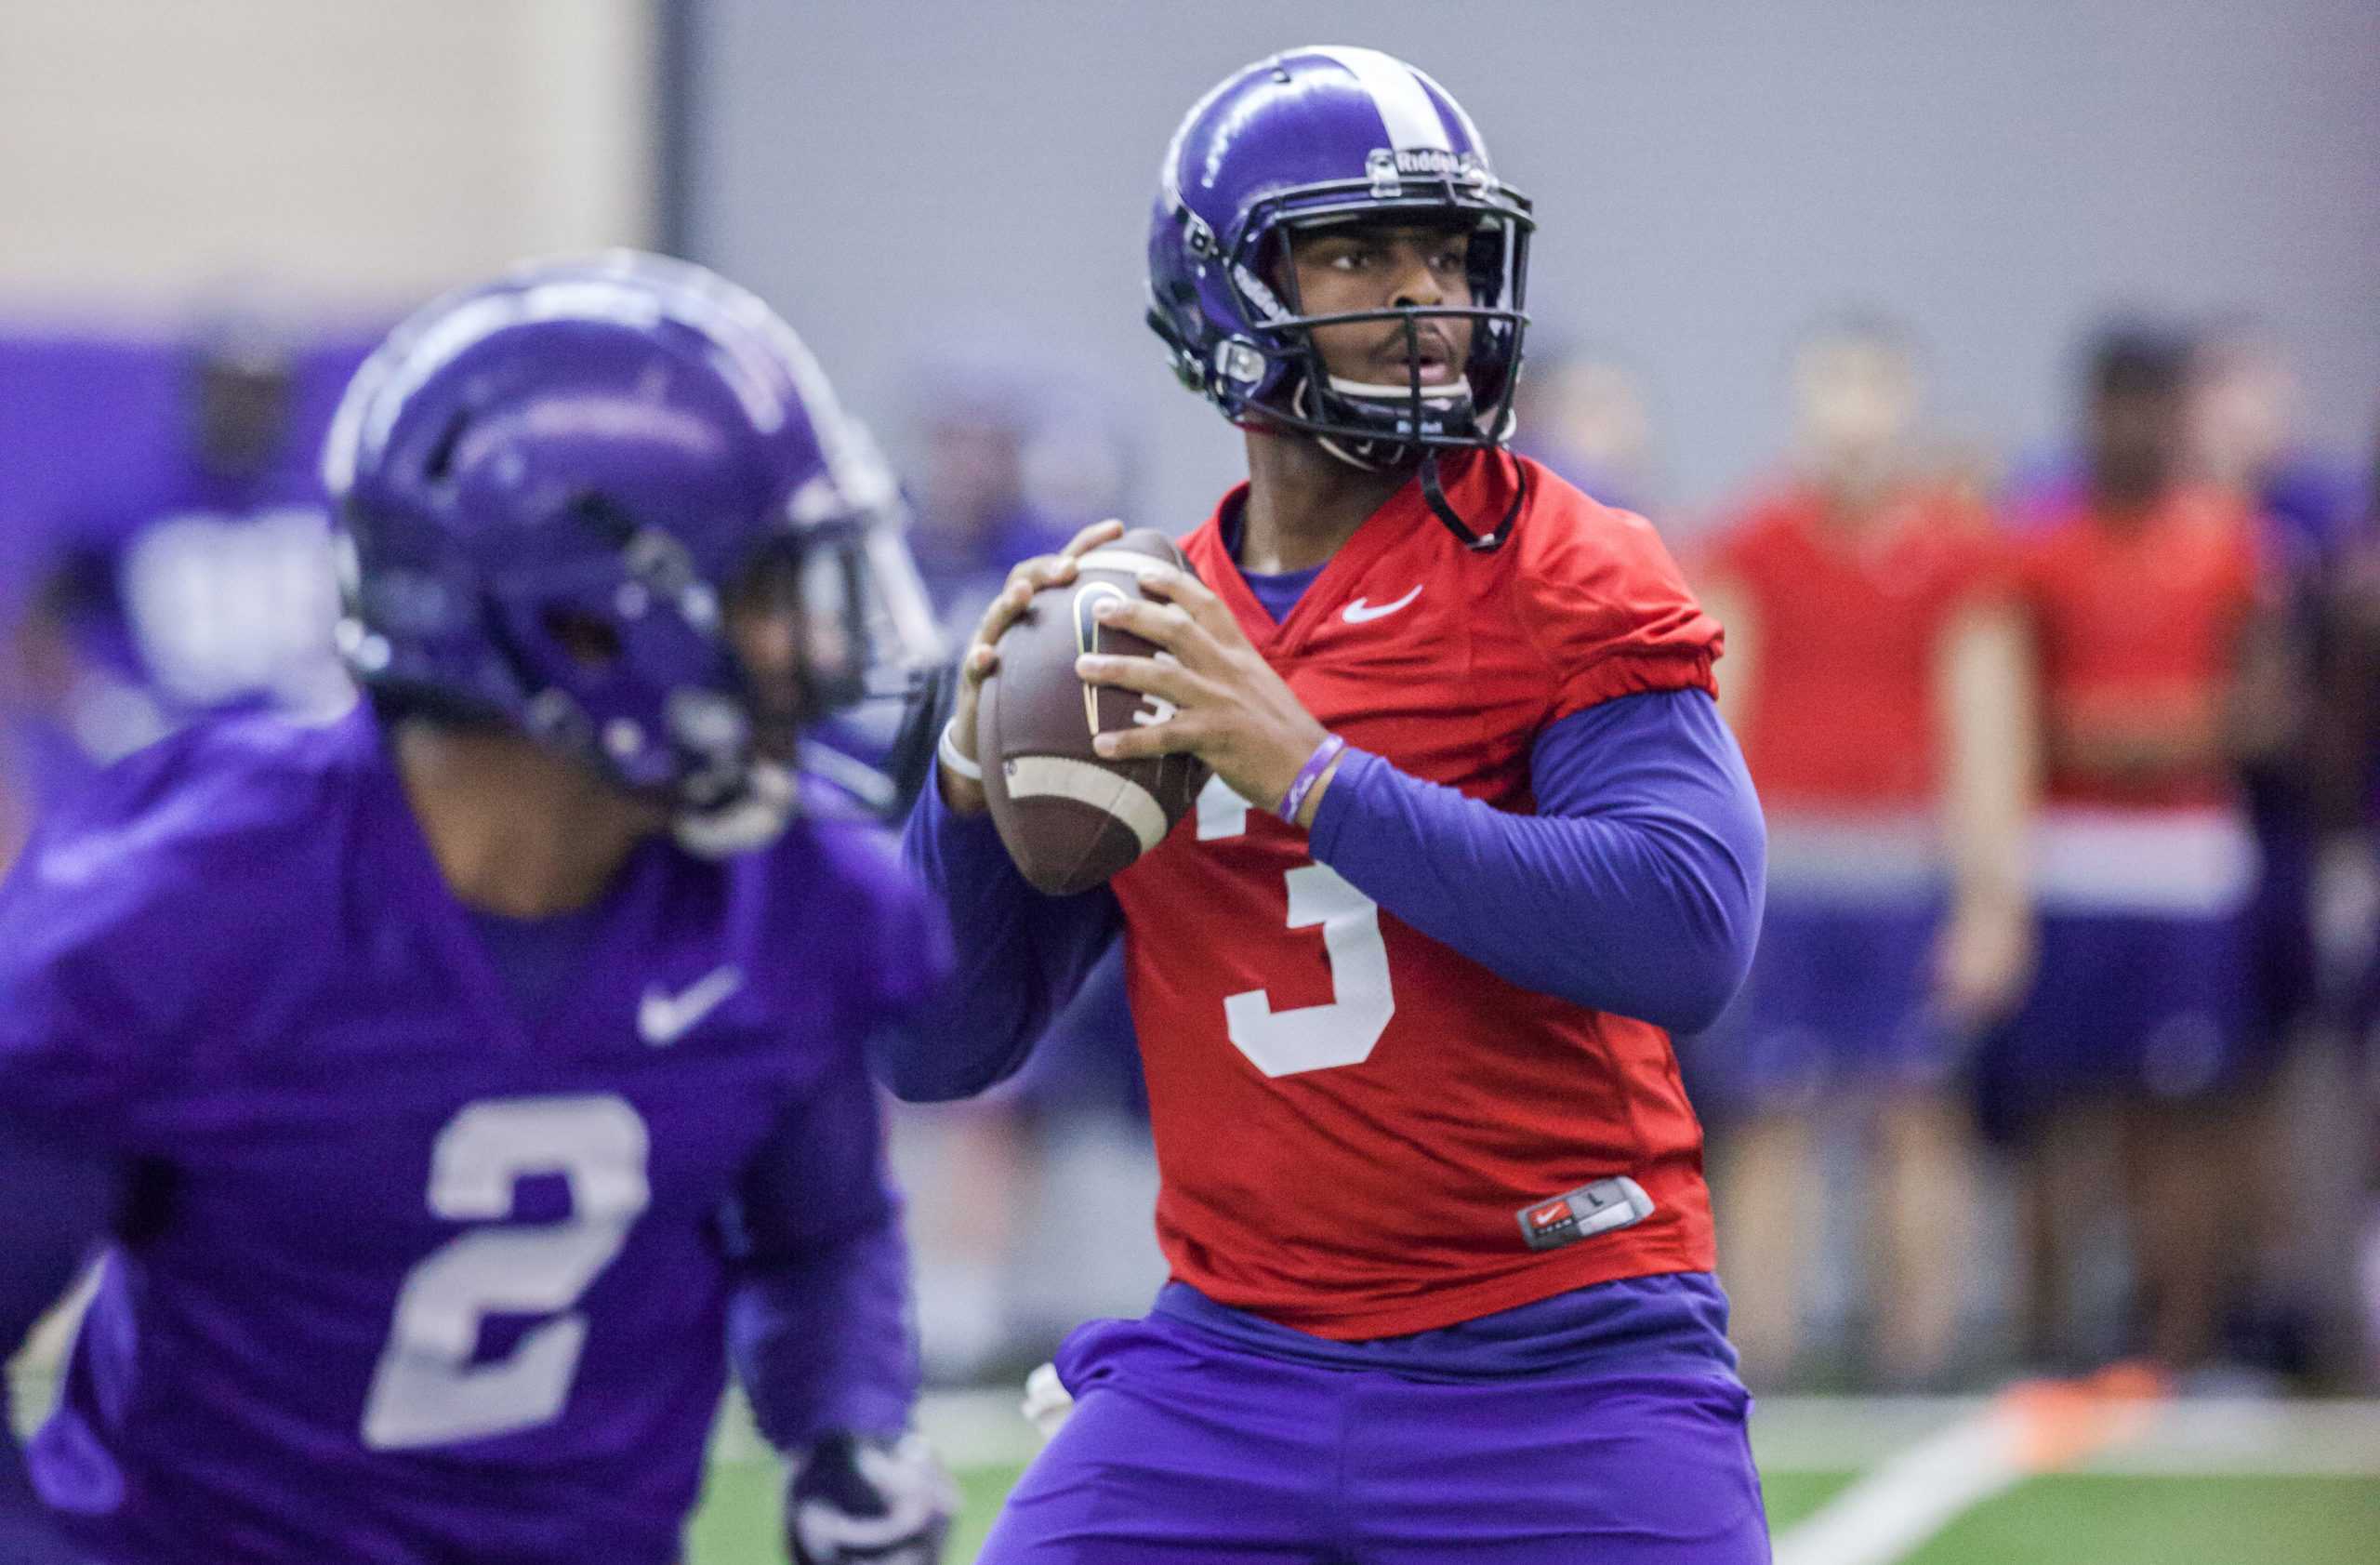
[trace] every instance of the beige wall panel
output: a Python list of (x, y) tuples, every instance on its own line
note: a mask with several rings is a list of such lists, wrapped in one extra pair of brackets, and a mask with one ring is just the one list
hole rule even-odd
[(55, 303), (171, 308), (235, 279), (323, 300), (400, 301), (529, 253), (650, 240), (653, 219), (653, 6), (658, 0), (0, 0), (0, 306)]

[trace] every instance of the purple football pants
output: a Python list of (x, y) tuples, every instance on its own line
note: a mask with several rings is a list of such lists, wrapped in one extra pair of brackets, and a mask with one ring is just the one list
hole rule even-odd
[(1686, 1374), (1542, 1376), (1454, 1383), (1295, 1363), (1249, 1352), (1189, 1323), (1155, 1318), (1091, 1322), (1068, 1338), (1056, 1367), (1077, 1401), (1070, 1418), (1018, 1484), (979, 1558), (981, 1565), (1159, 1565), (1270, 1561), (1290, 1565), (1765, 1565), (1770, 1558), (1764, 1507), (1747, 1438), (1748, 1394), (1726, 1377)]

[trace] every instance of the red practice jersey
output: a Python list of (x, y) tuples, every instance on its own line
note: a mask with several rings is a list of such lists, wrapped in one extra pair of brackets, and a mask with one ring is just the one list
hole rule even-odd
[(1939, 753), (1936, 672), (1943, 642), (1961, 615), (2007, 590), (2004, 551), (1981, 509), (1944, 489), (1911, 495), (1855, 535), (1828, 526), (1821, 494), (1794, 486), (1755, 503), (1716, 541), (1711, 568), (1744, 596), (1758, 635), (1740, 734), (1750, 769), (1769, 808), (1831, 814), (1931, 809), (1938, 789)]
[(2046, 791), (2052, 802), (2167, 807), (2211, 804), (2228, 799), (2232, 788), (2224, 767), (2171, 779), (2155, 788), (2112, 790), (2101, 780), (2059, 768), (2056, 735), (2109, 723), (2175, 731), (2213, 728), (2229, 683), (2239, 636), (2256, 602), (2258, 573), (2253, 517), (2241, 503), (2219, 489), (2180, 490), (2143, 519), (2117, 525), (2081, 507), (2054, 520), (2027, 542), (2019, 565), (2024, 602), (2033, 623), (2044, 694), (2044, 719), (2053, 734)]
[[(1169, 839), (1114, 881), (1125, 917), (1130, 993), (1146, 1070), (1162, 1184), (1156, 1221), (1173, 1275), (1218, 1301), (1328, 1338), (1358, 1339), (1430, 1330), (1607, 1280), (1712, 1267), (1713, 1245), (1698, 1127), (1661, 1028), (1523, 989), (1402, 922), (1307, 854), (1306, 835), (1215, 782)], [(1277, 626), (1250, 592), (1213, 518), (1183, 541), (1191, 563), (1319, 722), (1404, 771), (1514, 813), (1531, 811), (1530, 745), (1550, 723), (1599, 702), (1633, 693), (1711, 688), (1720, 627), (1699, 610), (1648, 523), (1597, 504), (1539, 465), (1526, 462), (1531, 491), (1510, 541), (1494, 553), (1467, 551), (1432, 515), (1410, 482), (1361, 526)], [(1638, 1225), (1540, 1253), (1524, 1242), (1519, 1214), (1593, 1180), (1624, 1174), (1648, 1192), (1656, 1209)], [(1450, 501), (1467, 517), (1501, 516), (1514, 495), (1515, 458), (1448, 461)]]

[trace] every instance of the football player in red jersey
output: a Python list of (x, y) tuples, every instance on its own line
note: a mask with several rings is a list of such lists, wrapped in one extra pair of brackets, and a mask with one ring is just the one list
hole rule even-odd
[(1086, 658), (1082, 676), (1157, 696), (1167, 718), (1098, 741), (1112, 757), (1192, 750), (1216, 772), (1192, 816), (1108, 886), (1075, 898), (1040, 898), (1001, 854), (976, 776), (973, 698), (1000, 631), (1038, 585), (1064, 582), (1111, 525), (1018, 571), (971, 645), (939, 776), (910, 822), (909, 855), (967, 934), (965, 1023), (879, 1062), (905, 1095), (958, 1096), (1012, 1070), (1039, 1020), (1120, 932), (1163, 1179), (1156, 1220), (1173, 1277), (1146, 1320), (1094, 1322), (1069, 1338), (1056, 1368), (1076, 1412), (1014, 1493), (983, 1556), (991, 1562), (1234, 1560), (1752, 1562), (1768, 1554), (1715, 1265), (1698, 1129), (1665, 1031), (1707, 1024), (1741, 981), (1756, 930), (1765, 845), (1751, 783), (1712, 698), (1720, 637), (1643, 519), (1606, 509), (1503, 447), (1521, 344), (1529, 204), (1497, 179), (1469, 116), (1428, 76), (1376, 50), (1315, 46), (1236, 72), (1193, 108), (1165, 156), (1150, 245), (1150, 319), (1183, 378), (1248, 431), (1250, 475), (1183, 544), (1196, 572), (1144, 577), (1163, 602), (1122, 604), (1109, 620), (1157, 642), (1173, 660)]
[(1683, 1052), (1690, 1086), (1713, 1128), (1713, 1185), (1726, 1215), (1736, 1336), (1753, 1383), (1789, 1373), (1800, 1344), (1812, 1237), (1797, 1220), (1817, 1180), (1821, 1131), (1855, 1130), (1869, 1184), (1862, 1297), (1872, 1302), (1871, 1372), (1889, 1386), (1920, 1386), (1946, 1377), (1956, 1348), (1975, 1201), (1970, 1106), (1955, 1088), (1963, 1049), (2020, 1000), (2031, 956), (2024, 835), (2033, 786), (2030, 675), (1998, 531), (1969, 486), (1920, 446), (1918, 357), (1904, 330), (1887, 320), (1851, 315), (1824, 324), (1797, 345), (1792, 376), (1799, 432), (1794, 470), (1734, 512), (1712, 546), (1698, 585), (1730, 630), (1730, 675), (1721, 706), (1744, 747), (1770, 820), (1769, 900), (1752, 975), (1725, 1019)]
[(2263, 587), (2252, 511), (2238, 496), (2188, 484), (2180, 471), (2188, 343), (2162, 327), (2110, 328), (2093, 347), (2087, 387), (2089, 469), (2084, 491), (2024, 540), (2017, 575), (2040, 673), (2045, 790), (2033, 857), (2042, 940), (2039, 979), (2022, 1012), (1978, 1062), (1988, 1109), (2028, 1150), (2026, 1230), (2033, 1253), (2028, 1330), (2031, 1353), (2053, 1359), (2088, 1351), (2073, 1332), (2066, 1283), (2089, 1240), (2080, 1218), (2106, 1210), (2111, 1153), (2117, 1201), (2129, 1224), (2150, 1356), (2177, 1371), (2202, 1364), (2214, 1350), (2222, 1293), (2246, 1247), (2210, 1215), (2235, 1198), (2242, 1148), (2236, 1089), (2258, 1073), (2249, 1022), (2248, 916), (2259, 863), (2232, 770), (2242, 736), (2239, 678), (2258, 648)]

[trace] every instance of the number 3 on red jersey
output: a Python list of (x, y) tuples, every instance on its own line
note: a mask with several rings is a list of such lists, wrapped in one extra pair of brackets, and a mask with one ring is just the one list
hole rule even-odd
[[(1229, 1041), (1269, 1078), (1357, 1064), (1368, 1057), (1395, 1013), (1395, 1000), (1377, 904), (1327, 866), (1309, 862), (1285, 871), (1288, 901), (1287, 931), (1320, 926), (1333, 977), (1333, 999), (1323, 1004), (1276, 1011), (1266, 991), (1260, 988), (1226, 996), (1224, 1006)], [(1199, 842), (1226, 840), (1245, 834), (1250, 803), (1217, 777), (1212, 776), (1197, 801), (1196, 830)]]

